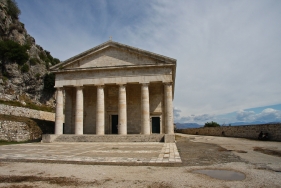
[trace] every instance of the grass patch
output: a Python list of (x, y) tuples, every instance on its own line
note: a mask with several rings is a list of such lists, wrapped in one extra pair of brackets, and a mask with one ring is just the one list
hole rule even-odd
[(0, 104), (11, 105), (9, 106), (23, 107), (36, 110), (51, 112), (54, 112), (54, 109), (51, 107), (43, 105), (40, 106), (30, 102), (26, 102), (26, 105), (21, 104), (19, 101), (8, 101), (0, 100)]
[(30, 141), (23, 142), (19, 142), (11, 141), (0, 140), (0, 146), (3, 145), (8, 145), (17, 144), (30, 143)]
[(254, 147), (253, 150), (258, 152), (270, 155), (281, 157), (281, 151), (279, 150), (275, 150), (269, 149), (258, 147)]

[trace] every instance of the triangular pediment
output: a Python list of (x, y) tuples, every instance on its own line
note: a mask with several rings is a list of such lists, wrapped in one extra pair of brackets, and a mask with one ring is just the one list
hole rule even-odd
[(84, 69), (99, 68), (106, 67), (108, 68), (113, 67), (140, 66), (151, 65), (158, 64), (156, 65), (167, 64), (175, 64), (177, 60), (146, 51), (111, 41), (107, 42), (102, 44), (96, 47), (91, 49), (71, 58), (52, 67), (51, 66), (51, 70), (59, 70)]

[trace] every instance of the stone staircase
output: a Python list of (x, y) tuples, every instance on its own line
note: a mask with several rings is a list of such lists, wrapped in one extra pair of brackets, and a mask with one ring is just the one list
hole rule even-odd
[(172, 135), (159, 134), (143, 135), (139, 134), (119, 135), (82, 135), (64, 134), (60, 135), (50, 134), (46, 134), (42, 136), (42, 142), (44, 143), (59, 142), (164, 142), (169, 143), (174, 142), (176, 136)]

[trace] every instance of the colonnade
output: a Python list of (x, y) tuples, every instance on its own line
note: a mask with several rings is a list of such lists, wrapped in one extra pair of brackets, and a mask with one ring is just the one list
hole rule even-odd
[[(149, 96), (149, 84), (144, 82), (141, 86), (141, 134), (148, 135), (151, 133), (150, 126), (150, 119)], [(174, 134), (173, 117), (172, 92), (172, 83), (164, 83), (164, 108), (165, 130), (165, 134)], [(124, 84), (119, 85), (118, 108), (118, 135), (127, 135), (127, 110), (126, 89), (126, 85)], [(105, 135), (105, 106), (104, 85), (97, 85), (97, 93), (96, 116), (96, 135)], [(76, 86), (76, 97), (75, 120), (75, 135), (83, 135), (83, 110), (84, 112), (83, 103), (83, 86)], [(63, 134), (63, 124), (64, 120), (63, 109), (63, 88), (57, 88), (56, 104), (55, 125), (55, 134)], [(66, 100), (66, 109), (68, 106)], [(69, 122), (69, 119), (64, 121)]]

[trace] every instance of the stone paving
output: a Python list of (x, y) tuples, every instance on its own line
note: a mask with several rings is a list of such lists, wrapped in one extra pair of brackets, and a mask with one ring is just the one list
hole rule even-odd
[(72, 143), (34, 143), (0, 146), (0, 160), (30, 161), (45, 162), (82, 162), (94, 164), (106, 164), (145, 165), (154, 165), (181, 164), (182, 162), (175, 143), (142, 142), (137, 143), (126, 143), (122, 142), (116, 143), (111, 142), (109, 143), (94, 142), (90, 143)]

